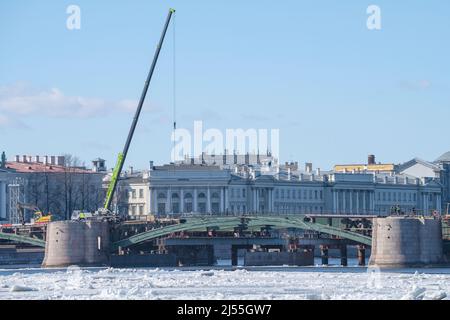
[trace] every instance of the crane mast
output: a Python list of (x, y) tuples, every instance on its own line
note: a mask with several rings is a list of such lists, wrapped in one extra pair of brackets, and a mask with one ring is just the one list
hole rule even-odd
[(124, 148), (122, 152), (118, 154), (116, 165), (113, 171), (111, 180), (108, 188), (104, 205), (104, 209), (108, 211), (110, 210), (111, 205), (117, 186), (118, 180), (120, 176), (128, 151), (141, 111), (148, 89), (151, 80), (164, 40), (171, 18), (175, 11), (174, 9), (170, 8), (166, 20), (161, 36), (154, 55), (153, 61), (150, 68), (139, 102), (130, 128), (126, 142)]

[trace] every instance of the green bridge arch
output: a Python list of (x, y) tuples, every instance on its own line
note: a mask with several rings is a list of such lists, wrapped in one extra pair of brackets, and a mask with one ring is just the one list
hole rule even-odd
[(45, 247), (45, 240), (44, 240), (23, 235), (19, 235), (12, 233), (10, 233), (0, 232), (0, 239), (8, 240), (20, 243), (25, 243), (42, 247)]
[(336, 236), (371, 246), (371, 237), (354, 232), (343, 230), (339, 228), (318, 223), (304, 221), (305, 215), (297, 215), (295, 216), (256, 216), (210, 217), (205, 217), (186, 218), (184, 223), (176, 224), (156, 229), (151, 230), (134, 235), (128, 238), (117, 241), (112, 244), (112, 249), (115, 250), (120, 247), (124, 248), (176, 232), (187, 231), (204, 231), (208, 228), (212, 228), (224, 231), (231, 230), (242, 223), (242, 219), (245, 219), (246, 224), (249, 229), (267, 226), (278, 228), (296, 228), (306, 230), (311, 230)]
[[(322, 224), (304, 221), (305, 215), (297, 215), (295, 216), (247, 216), (217, 217), (205, 216), (201, 217), (185, 218), (185, 222), (143, 232), (113, 243), (111, 248), (114, 250), (120, 247), (124, 248), (176, 232), (187, 231), (204, 231), (209, 228), (225, 231), (231, 230), (242, 223), (242, 219), (245, 219), (248, 229), (256, 229), (266, 226), (270, 226), (276, 228), (296, 228), (306, 230), (311, 230), (336, 236), (367, 245), (371, 245), (371, 237), (366, 236), (361, 234)], [(17, 234), (11, 233), (0, 232), (0, 239), (29, 244), (42, 247), (45, 247), (45, 240)]]

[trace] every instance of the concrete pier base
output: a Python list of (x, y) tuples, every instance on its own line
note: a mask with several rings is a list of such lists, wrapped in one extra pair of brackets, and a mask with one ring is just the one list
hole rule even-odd
[(340, 252), (341, 264), (342, 266), (346, 266), (348, 265), (347, 252), (347, 247), (346, 245), (342, 245), (340, 248)]
[(365, 246), (363, 245), (358, 245), (357, 249), (358, 251), (357, 258), (358, 256), (358, 266), (365, 266), (366, 262), (365, 261)]
[(329, 259), (328, 252), (328, 246), (320, 245), (321, 255), (322, 265), (328, 265), (329, 263), (328, 257)]
[(87, 266), (97, 266), (108, 265), (109, 261), (109, 247), (110, 243), (109, 232), (109, 222), (91, 221), (83, 222), (79, 221), (59, 221), (49, 223), (47, 230), (45, 253), (44, 261), (42, 267), (63, 267), (72, 265)]
[(375, 218), (373, 222), (372, 241), (372, 250), (369, 265), (388, 268), (407, 267), (441, 266), (445, 263), (443, 253), (442, 231), (441, 220), (432, 218), (414, 217), (395, 217)]
[(244, 266), (279, 266), (283, 265), (298, 266), (307, 266), (314, 265), (314, 255), (313, 251), (309, 250), (301, 250), (293, 252), (269, 252), (265, 251), (257, 252), (245, 252)]

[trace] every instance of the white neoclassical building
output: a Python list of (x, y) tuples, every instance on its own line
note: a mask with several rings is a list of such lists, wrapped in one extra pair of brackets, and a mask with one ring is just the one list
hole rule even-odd
[(212, 214), (251, 213), (274, 213), (363, 214), (390, 214), (395, 206), (405, 213), (412, 212), (430, 214), (435, 210), (442, 212), (442, 186), (437, 178), (420, 178), (405, 174), (368, 172), (351, 172), (346, 173), (313, 171), (309, 164), (304, 171), (288, 166), (250, 166), (246, 165), (236, 166), (232, 169), (213, 165), (187, 164), (171, 164), (160, 166), (153, 166), (141, 176), (124, 179), (120, 182), (128, 195), (127, 210), (129, 215), (185, 213)]
[(7, 171), (0, 168), (0, 220), (6, 220), (7, 218), (7, 203), (8, 199), (7, 198), (7, 187), (9, 176), (8, 178), (8, 173)]

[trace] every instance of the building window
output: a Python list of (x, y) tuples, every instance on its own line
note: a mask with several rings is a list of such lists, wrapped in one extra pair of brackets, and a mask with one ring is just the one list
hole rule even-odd
[(245, 192), (247, 190), (243, 189), (242, 190), (242, 197), (245, 198), (246, 197)]
[(413, 201), (416, 202), (416, 195), (414, 192), (413, 197)]
[(135, 199), (136, 197), (136, 190), (134, 189), (132, 189), (132, 198)]
[(231, 198), (234, 198), (234, 188), (232, 188), (231, 191)]
[(275, 192), (275, 198), (278, 199), (279, 197), (279, 192), (278, 188)]
[[(314, 192), (314, 198), (317, 199), (318, 199), (318, 193), (316, 189)], [(317, 207), (316, 210), (317, 212)]]
[(132, 208), (132, 215), (136, 215), (136, 206), (132, 206), (131, 210)]
[(284, 199), (284, 189), (281, 189), (281, 199)]
[(301, 190), (298, 190), (298, 198), (301, 199)]
[(158, 194), (158, 199), (165, 199), (166, 197), (166, 195), (165, 194), (161, 192), (161, 193)]
[(144, 213), (144, 206), (140, 205), (139, 208), (139, 215), (143, 215)]
[[(321, 189), (320, 194), (320, 198), (322, 201), (323, 197), (323, 192)], [(322, 210), (322, 209), (321, 208), (321, 210)]]
[(288, 189), (287, 192), (287, 199), (290, 199), (290, 189)]
[(142, 198), (140, 199), (144, 198), (144, 190), (143, 189), (139, 189), (139, 198)]
[(312, 199), (312, 190), (309, 190), (309, 199)]

